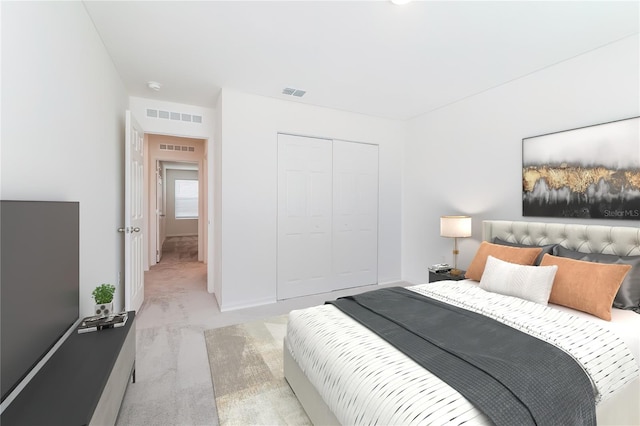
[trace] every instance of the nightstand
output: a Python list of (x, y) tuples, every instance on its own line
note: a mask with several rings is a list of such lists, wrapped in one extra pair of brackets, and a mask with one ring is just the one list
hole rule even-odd
[(429, 272), (429, 283), (446, 280), (452, 280), (456, 281), (465, 279), (465, 275), (464, 275), (466, 271), (461, 271), (460, 275), (452, 275), (448, 272), (437, 273), (430, 271)]

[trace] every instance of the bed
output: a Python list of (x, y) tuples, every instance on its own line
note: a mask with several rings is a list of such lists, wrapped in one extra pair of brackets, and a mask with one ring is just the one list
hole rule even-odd
[[(459, 392), (383, 339), (335, 305), (327, 304), (291, 312), (284, 344), (284, 370), (286, 379), (314, 424), (490, 424), (496, 421), (491, 412), (480, 410)], [(489, 262), (500, 262), (491, 257), (486, 262), (486, 273), (478, 280), (445, 281), (408, 287), (410, 295), (427, 296), (434, 303), (450, 305), (468, 315), (486, 316), (552, 345), (574, 359), (589, 379), (589, 392), (595, 406), (595, 418), (598, 424), (640, 424), (640, 315), (631, 309), (610, 308), (610, 321), (552, 302), (546, 305), (480, 288), (480, 284), (489, 283)], [(565, 256), (592, 261), (588, 256), (620, 256), (628, 262), (640, 254), (640, 228), (531, 222), (485, 221), (483, 225), (483, 239), (491, 247), (498, 243), (516, 247), (545, 247), (548, 256), (535, 260), (547, 269), (558, 261), (556, 281), (565, 260), (550, 255), (561, 246)], [(636, 289), (625, 295), (619, 289), (613, 306), (619, 303), (618, 298), (637, 297)], [(512, 267), (502, 261), (498, 267)]]

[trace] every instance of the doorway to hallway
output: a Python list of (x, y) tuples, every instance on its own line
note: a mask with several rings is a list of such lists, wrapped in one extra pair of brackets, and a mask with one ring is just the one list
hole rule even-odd
[(151, 298), (173, 298), (188, 291), (200, 295), (207, 292), (207, 263), (205, 262), (207, 249), (207, 199), (206, 170), (207, 166), (205, 140), (153, 134), (145, 134), (148, 171), (146, 182), (147, 224), (147, 270), (145, 274), (145, 289)]

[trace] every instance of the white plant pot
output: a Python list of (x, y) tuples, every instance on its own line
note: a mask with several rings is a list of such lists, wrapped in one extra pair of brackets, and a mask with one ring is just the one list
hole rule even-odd
[(109, 315), (113, 313), (113, 302), (109, 302), (111, 303), (99, 304), (95, 304), (94, 314), (97, 315)]

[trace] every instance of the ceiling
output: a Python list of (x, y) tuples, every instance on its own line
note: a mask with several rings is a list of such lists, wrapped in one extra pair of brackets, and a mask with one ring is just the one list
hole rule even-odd
[[(397, 6), (387, 1), (199, 1), (84, 1), (85, 6), (130, 95), (213, 108), (222, 88), (393, 119), (407, 119), (439, 108), (608, 44), (638, 34), (640, 25), (640, 2), (586, 1), (495, 1), (426, 1)], [(301, 98), (281, 94), (285, 86), (308, 92)], [(163, 85), (159, 92), (152, 91), (146, 84), (151, 79)]]

